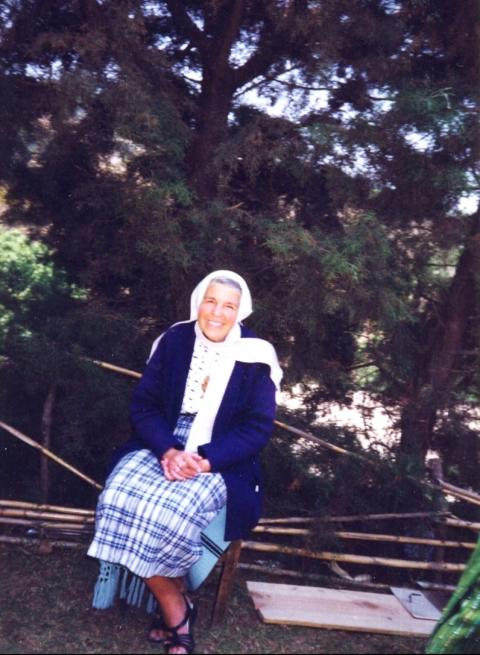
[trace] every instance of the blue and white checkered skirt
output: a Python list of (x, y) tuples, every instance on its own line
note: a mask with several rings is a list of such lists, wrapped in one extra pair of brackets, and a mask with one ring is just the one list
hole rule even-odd
[[(165, 478), (161, 465), (155, 455), (148, 448), (127, 454), (122, 458), (109, 477), (98, 502), (94, 538), (88, 550), (89, 555), (104, 561), (122, 566), (143, 579), (157, 575), (171, 577), (182, 577), (202, 555), (201, 533), (226, 503), (227, 493), (224, 480), (219, 473), (199, 475), (186, 481), (170, 481)], [(180, 416), (174, 435), (184, 444), (186, 440), (195, 415)]]

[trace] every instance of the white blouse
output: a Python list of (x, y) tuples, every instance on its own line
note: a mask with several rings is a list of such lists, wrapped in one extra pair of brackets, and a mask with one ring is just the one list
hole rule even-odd
[(181, 413), (188, 413), (195, 414), (198, 412), (212, 373), (221, 355), (221, 349), (212, 344), (208, 344), (197, 338), (195, 342), (194, 348), (189, 371), (186, 383), (186, 387), (181, 409)]

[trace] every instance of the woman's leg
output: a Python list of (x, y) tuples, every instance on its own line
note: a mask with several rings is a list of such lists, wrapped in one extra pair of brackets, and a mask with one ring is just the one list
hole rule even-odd
[[(159, 576), (155, 576), (144, 580), (145, 582), (159, 603), (159, 608), (156, 619), (153, 623), (165, 624), (165, 620), (161, 611), (160, 606), (157, 596), (161, 594), (161, 589), (155, 590), (156, 587), (162, 585), (157, 585), (157, 579), (164, 579)], [(149, 633), (149, 638), (154, 642), (160, 642), (166, 639), (167, 635), (163, 627), (152, 627)], [(165, 578), (171, 580), (176, 586), (178, 590), (181, 594), (186, 594), (187, 590), (184, 578)]]
[[(154, 576), (149, 578), (145, 579), (147, 585), (156, 598), (166, 626), (174, 627), (178, 625), (184, 620), (186, 612), (186, 605), (185, 596), (186, 588), (183, 578), (170, 578), (162, 576)], [(156, 634), (149, 633), (153, 638), (159, 640), (169, 636), (163, 630), (155, 630)], [(181, 654), (187, 652), (182, 646), (169, 648), (169, 653), (173, 653)], [(178, 629), (178, 634), (187, 634), (190, 630), (189, 622), (185, 622), (187, 623)]]

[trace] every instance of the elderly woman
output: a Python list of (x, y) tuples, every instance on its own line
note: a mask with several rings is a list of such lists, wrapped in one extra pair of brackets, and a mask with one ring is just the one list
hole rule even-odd
[(230, 271), (215, 271), (202, 280), (191, 296), (191, 320), (173, 325), (155, 342), (145, 371), (134, 393), (130, 412), (134, 435), (119, 451), (98, 503), (95, 535), (88, 554), (112, 565), (120, 565), (144, 580), (158, 603), (161, 617), (148, 636), (153, 641), (165, 640), (167, 653), (191, 653), (194, 649), (192, 630), (196, 609), (185, 591), (184, 577), (202, 555), (201, 534), (225, 506), (225, 540), (245, 538), (257, 522), (260, 514), (262, 487), (259, 454), (271, 435), (275, 411), (275, 391), (280, 382), (281, 373), (274, 349), (268, 342), (258, 338), (240, 322), (252, 312), (251, 294), (243, 278)]

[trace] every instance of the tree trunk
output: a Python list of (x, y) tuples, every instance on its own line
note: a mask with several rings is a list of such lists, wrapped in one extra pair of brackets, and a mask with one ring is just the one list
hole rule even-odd
[(215, 163), (215, 154), (219, 145), (225, 141), (228, 127), (228, 114), (231, 109), (233, 96), (236, 86), (234, 70), (230, 63), (231, 51), (239, 33), (245, 8), (245, 0), (235, 0), (231, 2), (218, 3), (216, 7), (205, 12), (205, 23), (204, 36), (209, 35), (199, 42), (202, 59), (202, 85), (196, 119), (196, 131), (188, 158), (188, 166), (190, 179), (201, 200), (209, 200), (217, 196), (219, 171)]
[(433, 432), (439, 410), (447, 405), (452, 387), (457, 375), (454, 368), (470, 325), (470, 319), (475, 312), (476, 296), (479, 287), (480, 275), (480, 212), (477, 212), (469, 235), (437, 320), (429, 329), (426, 341), (429, 345), (425, 358), (419, 366), (415, 376), (417, 381), (413, 386), (414, 390), (409, 400), (403, 409), (401, 419), (401, 432), (400, 451), (415, 458), (423, 465), (426, 454), (431, 445)]
[(197, 119), (197, 127), (191, 148), (188, 157), (188, 167), (190, 180), (200, 199), (209, 200), (217, 196), (219, 171), (215, 163), (215, 155), (219, 145), (225, 141), (228, 125), (228, 115), (231, 108), (234, 89), (232, 82), (230, 69), (226, 66), (223, 71), (205, 70)]

